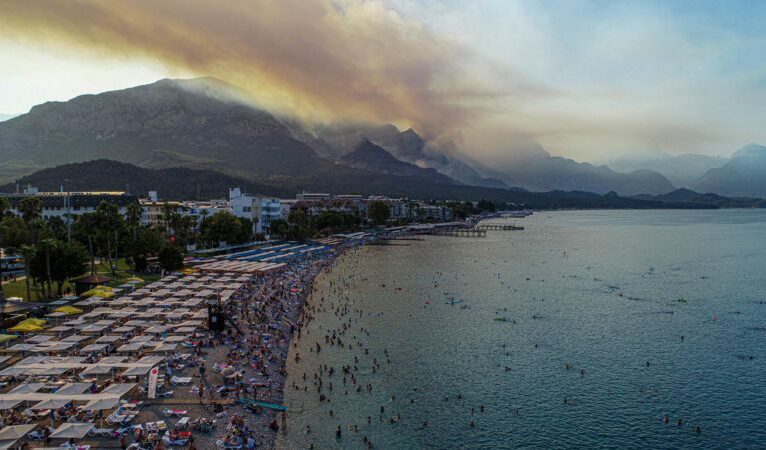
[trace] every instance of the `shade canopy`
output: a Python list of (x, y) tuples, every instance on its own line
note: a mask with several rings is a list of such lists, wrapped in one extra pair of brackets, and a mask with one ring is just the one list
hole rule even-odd
[(83, 312), (84, 311), (80, 309), (72, 306), (66, 305), (68, 306), (63, 306), (55, 309), (54, 311), (64, 313), (69, 315), (74, 314), (82, 314)]
[(0, 430), (0, 440), (14, 439), (18, 439), (23, 437), (29, 432), (33, 430), (37, 426), (34, 424), (29, 424), (25, 425), (19, 425), (7, 426)]
[(33, 332), (42, 331), (46, 321), (42, 319), (29, 318), (20, 322), (8, 330), (16, 332)]
[(105, 410), (109, 410), (115, 407), (118, 402), (118, 398), (109, 398), (105, 399), (99, 399), (93, 400), (88, 403), (82, 407), (82, 410), (89, 411)]
[(19, 336), (14, 335), (4, 334), (0, 334), (0, 343), (4, 343), (15, 339)]
[(90, 430), (96, 425), (92, 423), (64, 423), (57, 428), (49, 437), (53, 439), (79, 439), (85, 437)]

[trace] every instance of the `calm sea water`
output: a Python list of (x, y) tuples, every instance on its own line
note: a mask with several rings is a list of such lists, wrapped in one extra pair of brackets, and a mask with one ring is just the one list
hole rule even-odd
[[(726, 210), (718, 211), (596, 211), (541, 213), (515, 222), (526, 227), (524, 232), (489, 232), (486, 239), (431, 237), (402, 246), (371, 246), (340, 260), (335, 269), (319, 279), (320, 294), (328, 307), (308, 328), (298, 345), (300, 364), (290, 359), (288, 385), (295, 382), (301, 390), (285, 389), (291, 409), (287, 434), (278, 437), (281, 448), (362, 448), (366, 436), (379, 448), (766, 448), (766, 210)], [(350, 320), (351, 328), (342, 339), (353, 348), (326, 345), (323, 337)], [(320, 402), (313, 376), (320, 364), (336, 368), (335, 376), (323, 375), (323, 392), (331, 401)], [(355, 364), (357, 381), (374, 389), (357, 393), (349, 379), (344, 387), (340, 367)], [(352, 314), (339, 316), (328, 303), (350, 307)], [(351, 277), (352, 282), (340, 292), (336, 285)], [(318, 340), (322, 346), (320, 354), (310, 351)], [(377, 359), (381, 369), (372, 372), (373, 358)], [(336, 439), (335, 428), (342, 426), (342, 439)], [(454, 297), (463, 304), (445, 304)]]

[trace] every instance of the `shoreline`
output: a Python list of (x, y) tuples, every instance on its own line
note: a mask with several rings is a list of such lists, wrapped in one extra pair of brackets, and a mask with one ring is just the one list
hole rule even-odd
[[(280, 358), (280, 369), (274, 376), (274, 388), (277, 395), (269, 400), (275, 403), (284, 405), (286, 381), (289, 375), (286, 370), (291, 347), (295, 347), (301, 336), (301, 329), (314, 318), (306, 315), (306, 305), (315, 291), (315, 284), (318, 277), (324, 273), (329, 272), (338, 260), (352, 250), (368, 243), (358, 241), (351, 244), (345, 243), (338, 246), (335, 253), (331, 256), (314, 261), (300, 273), (299, 279), (302, 291), (297, 295), (293, 306), (286, 311), (284, 318), (288, 320), (290, 325), (285, 324), (286, 339), (280, 340), (278, 351)], [(264, 426), (268, 427), (268, 423), (282, 416), (281, 427), (279, 431), (266, 434), (258, 445), (262, 448), (274, 449), (276, 445), (276, 438), (278, 433), (285, 433), (286, 418), (273, 409), (265, 409), (259, 417), (265, 417)], [(287, 269), (281, 276), (287, 276), (291, 269)], [(243, 317), (237, 317), (239, 323)]]

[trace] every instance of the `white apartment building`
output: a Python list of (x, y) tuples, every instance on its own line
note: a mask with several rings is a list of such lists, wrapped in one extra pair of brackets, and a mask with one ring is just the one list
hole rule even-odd
[(253, 220), (254, 233), (268, 233), (272, 221), (283, 218), (281, 202), (278, 198), (269, 197), (258, 195), (251, 195), (243, 193), (240, 188), (231, 188), (229, 191), (229, 201), (233, 214), (238, 217), (247, 218)]
[(66, 222), (71, 219), (82, 214), (95, 212), (99, 204), (103, 201), (117, 205), (120, 213), (125, 215), (127, 204), (137, 202), (137, 197), (121, 192), (103, 192), (99, 191), (89, 192), (40, 192), (37, 188), (29, 186), (24, 188), (23, 193), (15, 194), (0, 194), (8, 199), (11, 205), (10, 212), (17, 215), (21, 214), (18, 208), (21, 201), (26, 197), (37, 197), (40, 201), (40, 216), (45, 219), (56, 217), (60, 218)]

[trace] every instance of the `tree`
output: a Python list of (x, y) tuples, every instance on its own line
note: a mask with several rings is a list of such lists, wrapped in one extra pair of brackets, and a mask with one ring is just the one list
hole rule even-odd
[(30, 280), (31, 276), (30, 271), (30, 266), (33, 259), (35, 255), (35, 247), (30, 245), (24, 244), (19, 247), (19, 250), (24, 260), (25, 272), (25, 280), (27, 297), (27, 301), (31, 301), (31, 295)]
[(169, 271), (179, 270), (179, 269), (183, 268), (183, 255), (181, 251), (177, 246), (168, 244), (161, 249), (158, 255), (158, 260), (160, 265), (164, 270)]
[(157, 255), (164, 244), (164, 237), (159, 229), (147, 227), (142, 227), (135, 230), (135, 238), (129, 240), (126, 244), (126, 254), (133, 267), (134, 271), (139, 272), (145, 271), (147, 267), (147, 258), (151, 255)]
[[(47, 297), (52, 297), (52, 282), (51, 259), (51, 252), (56, 248), (57, 244), (56, 240), (50, 239), (42, 239), (38, 245), (39, 249), (37, 254), (44, 253), (45, 261), (45, 276), (44, 281), (47, 281), (48, 287), (47, 293)], [(44, 288), (44, 282), (43, 285)]]
[[(28, 242), (28, 231), (22, 219), (16, 216), (10, 215), (4, 217), (0, 217), (0, 248), (5, 249), (6, 255), (11, 255), (18, 252), (21, 246)], [(0, 264), (0, 302), (5, 302), (5, 293), (2, 284), (3, 275), (2, 268)]]
[(10, 203), (6, 197), (4, 197), (0, 196), (0, 220), (1, 220), (5, 217), (6, 213), (10, 212), (11, 207)]
[(275, 235), (283, 237), (287, 235), (289, 228), (288, 222), (283, 219), (277, 219), (271, 221), (270, 228), (271, 233)]
[(477, 209), (483, 212), (484, 211), (495, 212), (496, 208), (495, 204), (493, 202), (483, 199), (481, 199), (477, 204)]
[(225, 242), (229, 244), (234, 244), (246, 242), (252, 238), (252, 222), (247, 219), (238, 218), (231, 213), (227, 212), (220, 212), (204, 219), (200, 227), (202, 240), (209, 246), (216, 246), (221, 242)]
[(303, 210), (297, 209), (295, 210), (291, 210), (288, 216), (289, 228), (286, 237), (289, 240), (303, 241), (313, 236), (314, 232), (309, 216)]
[(127, 228), (129, 232), (134, 239), (136, 238), (137, 231), (141, 223), (142, 209), (139, 203), (132, 202), (127, 205), (126, 210), (126, 218), (125, 220)]
[(380, 200), (375, 200), (368, 205), (368, 217), (374, 225), (383, 225), (387, 221), (390, 216), (390, 209), (388, 205), (384, 202)]
[(95, 275), (95, 258), (96, 254), (95, 243), (95, 236), (97, 224), (97, 218), (95, 213), (86, 213), (79, 216), (77, 220), (74, 224), (75, 237), (86, 245), (90, 256), (90, 274)]
[(52, 278), (57, 284), (57, 294), (59, 297), (63, 295), (62, 289), (65, 281), (83, 274), (87, 270), (88, 254), (83, 245), (78, 242), (67, 242), (59, 241), (55, 247), (52, 268)]
[(28, 224), (33, 220), (40, 217), (41, 207), (41, 201), (39, 197), (33, 196), (29, 196), (24, 198), (19, 202), (18, 209), (22, 216), (22, 219)]
[(97, 247), (101, 255), (106, 257), (113, 275), (115, 274), (115, 265), (112, 256), (112, 250), (117, 257), (117, 244), (119, 241), (119, 233), (124, 227), (124, 221), (116, 205), (103, 201), (97, 207), (95, 213), (95, 221), (96, 227), (95, 234), (98, 245)]

